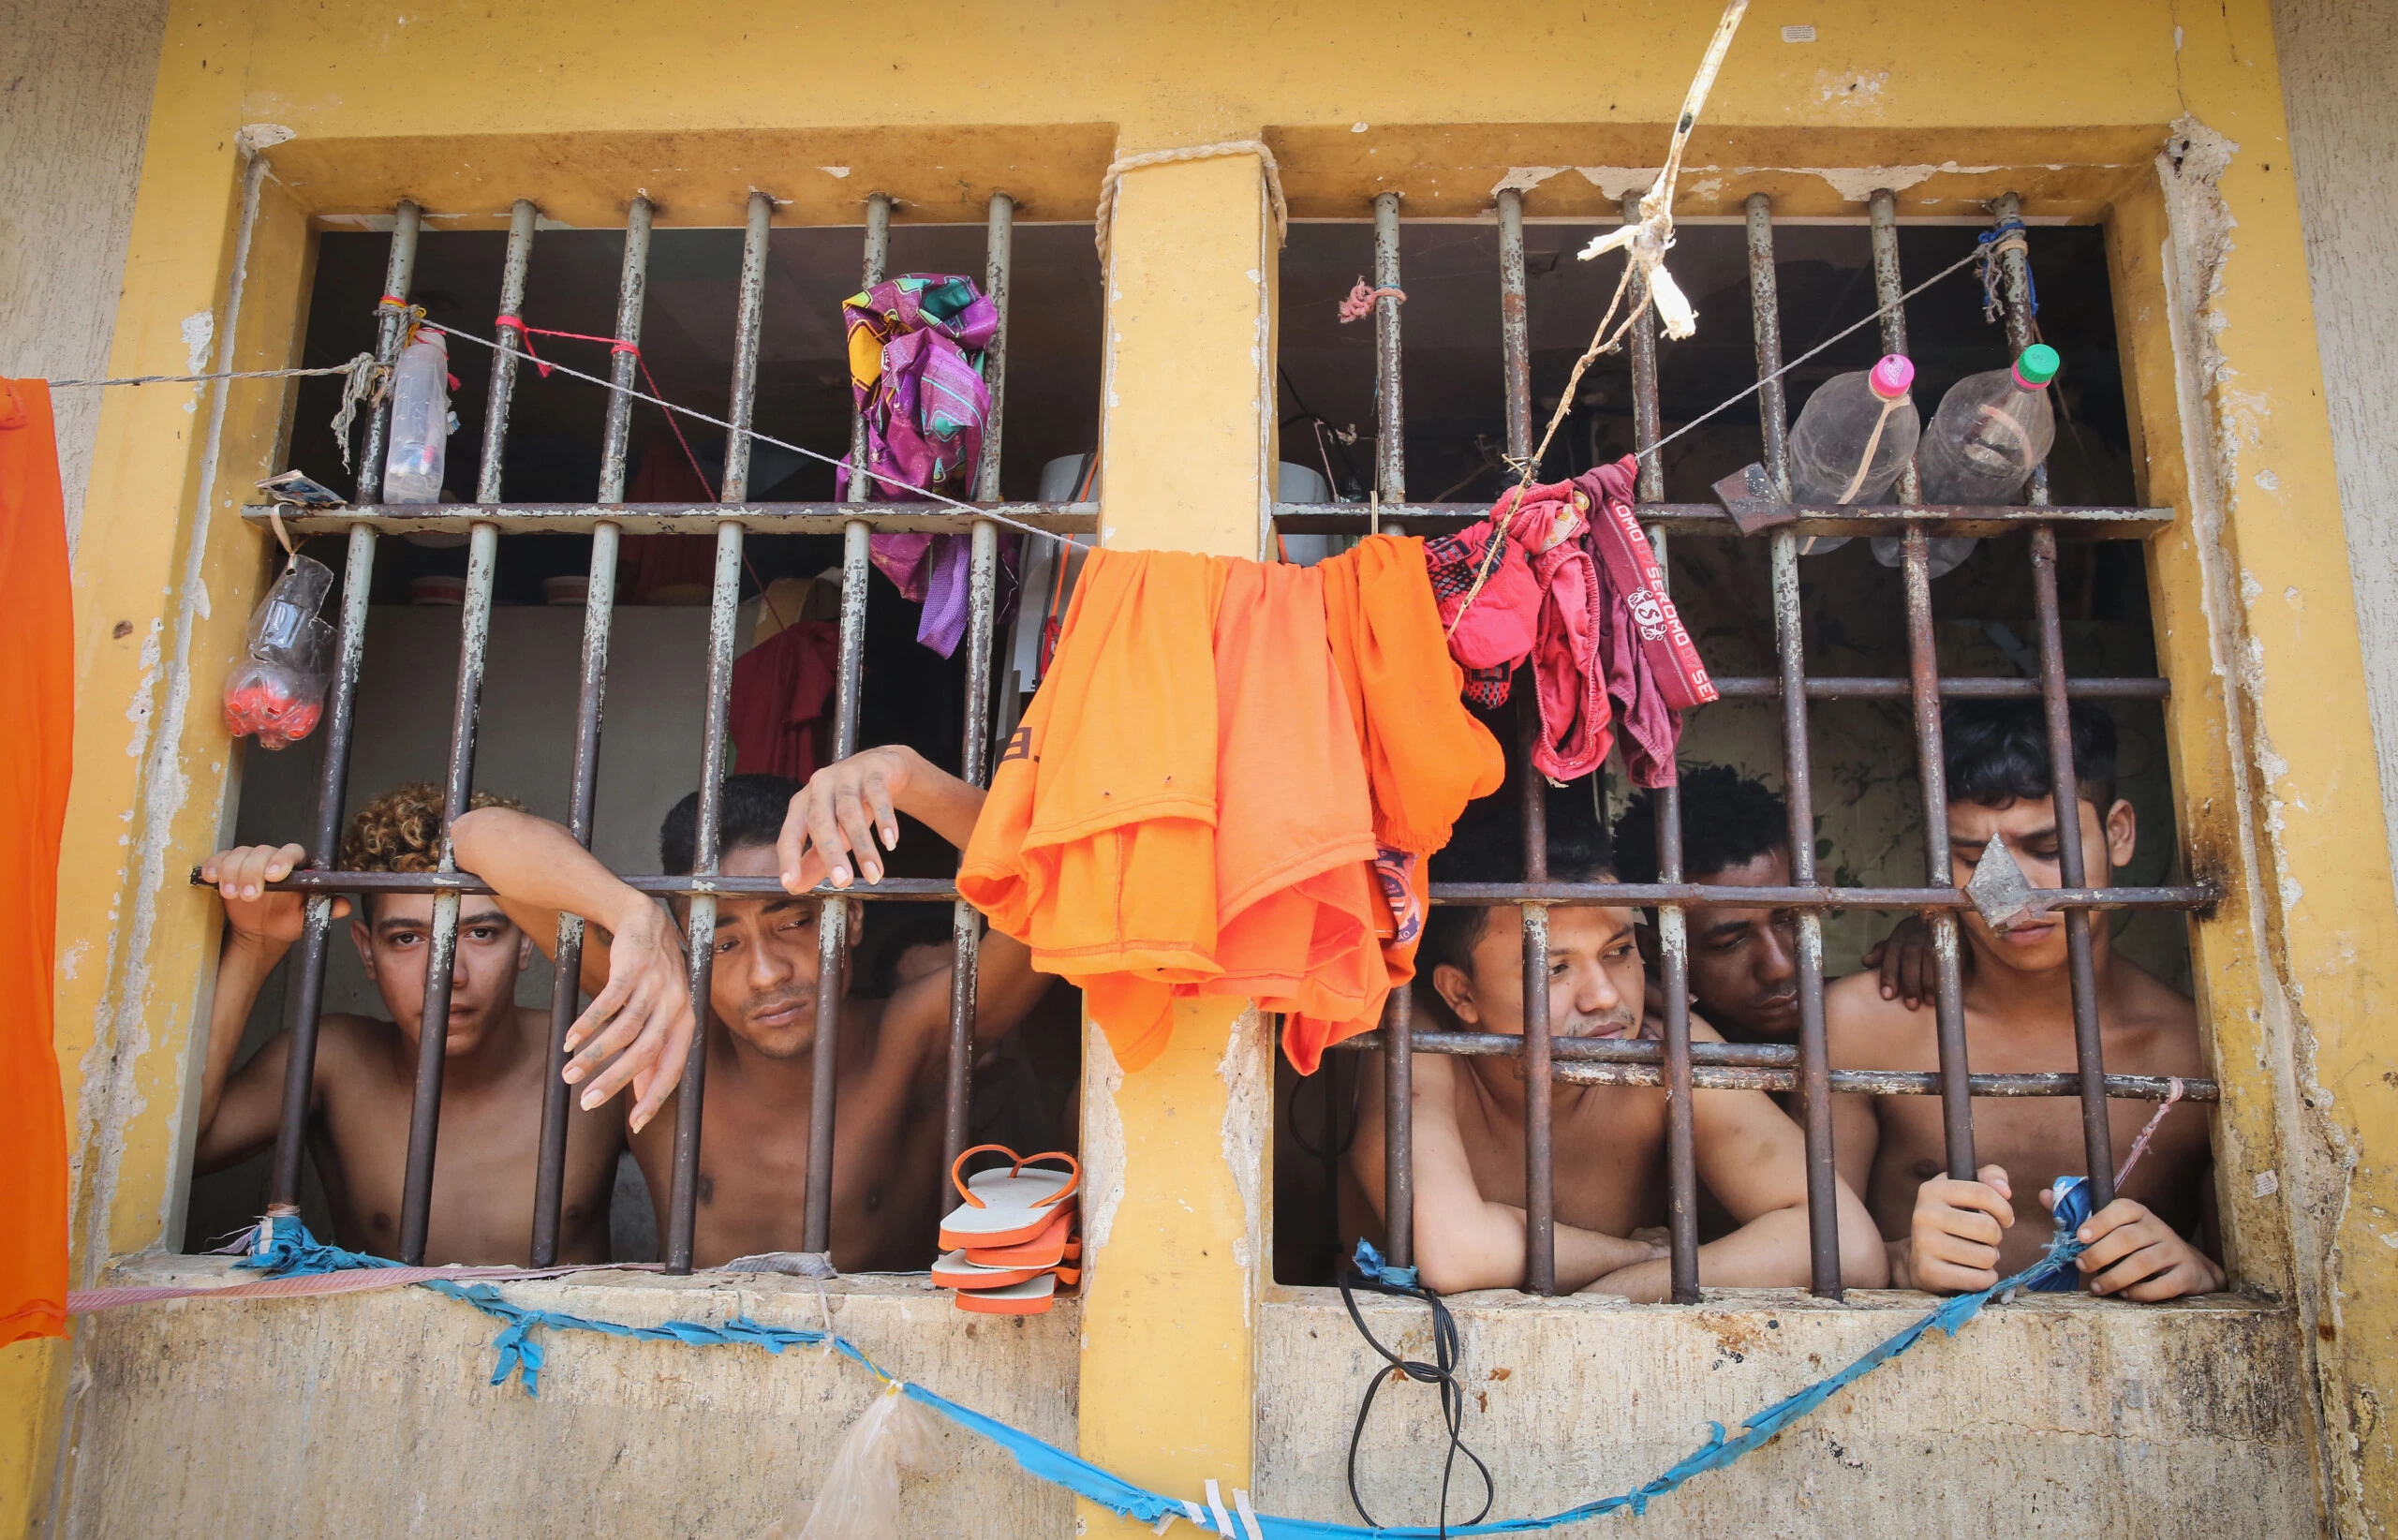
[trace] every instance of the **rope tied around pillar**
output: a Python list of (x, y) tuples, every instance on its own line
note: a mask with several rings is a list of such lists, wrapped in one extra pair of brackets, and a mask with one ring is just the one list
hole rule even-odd
[(1104, 171), (1095, 215), (1094, 239), (1103, 275), (1111, 259), (1111, 230), (1122, 174), (1151, 166), (1234, 155), (1254, 155), (1261, 161), (1269, 205), (1277, 233), (1277, 247), (1288, 244), (1289, 215), (1275, 155), (1263, 141), (1248, 139), (1148, 152), (1115, 159)]
[(1347, 324), (1370, 317), (1376, 301), (1387, 296), (1401, 304), (1408, 299), (1403, 289), (1396, 287), (1374, 287), (1368, 285), (1361, 275), (1356, 281), (1349, 294), (1340, 302), (1337, 314), (1340, 324)]
[(1981, 265), (1980, 276), (1983, 291), (1983, 312), (1987, 324), (2000, 321), (2003, 311), (2001, 257), (2010, 253), (2022, 256), (2026, 303), (2031, 316), (2036, 318), (2039, 308), (2035, 283), (2031, 267), (2026, 227), (2019, 217), (2008, 217), (1991, 230), (1977, 234), (1976, 259)]

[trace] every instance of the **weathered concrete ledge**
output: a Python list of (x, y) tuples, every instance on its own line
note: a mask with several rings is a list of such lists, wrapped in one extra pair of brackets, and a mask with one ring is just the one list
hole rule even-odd
[[(1772, 1444), (1653, 1503), (1636, 1524), (1639, 1536), (2055, 1535), (2072, 1540), (2317, 1535), (2320, 1531), (2306, 1431), (2308, 1395), (2290, 1311), (2229, 1296), (2150, 1307), (2044, 1296), (1990, 1309), (1953, 1340), (1936, 1333), (1844, 1391)], [(1742, 1419), (1835, 1370), (1930, 1308), (1922, 1294), (1858, 1294), (1838, 1308), (1792, 1291), (1716, 1294), (1700, 1308), (1638, 1307), (1592, 1298), (1533, 1300), (1494, 1292), (1451, 1300), (1464, 1342), (1465, 1440), (1491, 1467), (1499, 1492), (1492, 1519), (1556, 1512), (1649, 1481), (1705, 1441), (1710, 1419), (1736, 1432)], [(1360, 1393), (1381, 1362), (1358, 1336), (1334, 1290), (1277, 1288), (1263, 1305), (1259, 1337), (1259, 1507), (1280, 1514), (1354, 1523), (1342, 1467)], [(1432, 1523), (1446, 1442), (1430, 1385), (1385, 1386), (1359, 1452), (1358, 1487), (1380, 1523)], [(1374, 1333), (1405, 1357), (1431, 1360), (1428, 1313), (1421, 1304), (1358, 1299)], [(1480, 1481), (1461, 1459), (1452, 1487), (1452, 1521), (1470, 1518), (1482, 1500)]]
[[(879, 1388), (862, 1368), (818, 1352), (640, 1343), (586, 1332), (548, 1332), (540, 1399), (490, 1384), (498, 1322), (426, 1289), (405, 1287), (334, 1297), (178, 1301), (124, 1309), (80, 1321), (91, 1377), (79, 1399), (74, 1482), (64, 1533), (81, 1540), (115, 1536), (693, 1536), (752, 1540), (818, 1488), (839, 1438)], [(839, 1279), (819, 1293), (804, 1280), (607, 1273), (502, 1285), (514, 1303), (634, 1325), (748, 1316), (774, 1325), (818, 1328), (828, 1305), (835, 1326), (888, 1370), (1071, 1449), (1075, 1440), (1079, 1307), (1069, 1299), (1040, 1318), (969, 1315), (922, 1278)], [(903, 1483), (908, 1533), (1005, 1539), (1072, 1533), (1072, 1499), (1023, 1473), (1006, 1453), (937, 1417), (939, 1456)], [(219, 1260), (159, 1256), (116, 1269), (110, 1282), (159, 1283), (222, 1278)]]

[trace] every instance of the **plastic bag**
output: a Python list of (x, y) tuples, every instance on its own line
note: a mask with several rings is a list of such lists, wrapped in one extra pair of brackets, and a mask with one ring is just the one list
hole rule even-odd
[(229, 674), (222, 696), (223, 719), (228, 733), (236, 737), (254, 734), (261, 748), (277, 750), (307, 735), (320, 720), (337, 637), (333, 628), (317, 614), (333, 581), (330, 569), (311, 558), (295, 555), (250, 618), (246, 654)]
[(901, 1533), (899, 1511), (900, 1470), (924, 1468), (938, 1448), (939, 1437), (931, 1413), (906, 1397), (896, 1382), (857, 1419), (836, 1451), (816, 1499), (797, 1501), (780, 1522), (766, 1531), (760, 1540), (885, 1540)]

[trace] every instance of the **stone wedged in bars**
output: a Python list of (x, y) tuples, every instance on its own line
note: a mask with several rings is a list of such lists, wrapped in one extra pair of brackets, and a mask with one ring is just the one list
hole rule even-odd
[(2047, 911), (2001, 837), (1994, 833), (1964, 891), (1991, 928), (2001, 934), (2045, 914)]
[(1781, 496), (1769, 474), (1761, 464), (1754, 463), (1714, 483), (1712, 490), (1742, 535), (1754, 535), (1796, 520), (1796, 511)]

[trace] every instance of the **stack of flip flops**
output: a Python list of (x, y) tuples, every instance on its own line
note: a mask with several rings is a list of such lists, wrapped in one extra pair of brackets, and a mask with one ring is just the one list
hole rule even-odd
[[(1021, 1157), (1002, 1145), (984, 1145), (963, 1151), (952, 1167), (952, 1181), (965, 1201), (942, 1221), (939, 1241), (944, 1252), (930, 1274), (935, 1285), (955, 1290), (959, 1309), (983, 1313), (1030, 1315), (1048, 1311), (1058, 1285), (1077, 1282), (1080, 1248), (1073, 1196), (1080, 1178), (1075, 1158), (1060, 1151)], [(1014, 1163), (962, 1177), (966, 1160), (984, 1151), (998, 1151)], [(1069, 1170), (1030, 1169), (1033, 1162), (1062, 1161)]]

